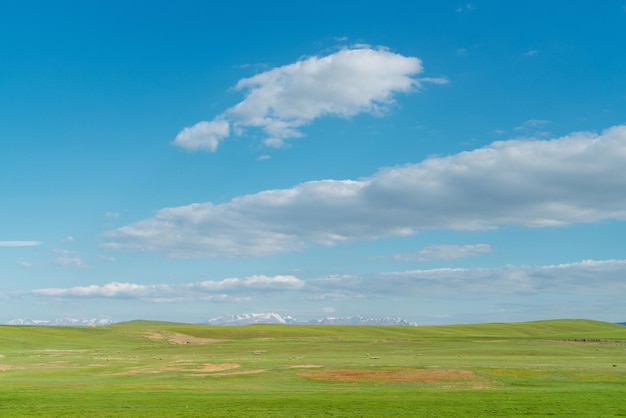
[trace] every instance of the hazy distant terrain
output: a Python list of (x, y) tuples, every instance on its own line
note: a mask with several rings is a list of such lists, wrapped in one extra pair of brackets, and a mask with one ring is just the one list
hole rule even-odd
[[(319, 319), (302, 320), (298, 320), (290, 316), (282, 316), (276, 313), (243, 313), (241, 314), (229, 315), (212, 318), (203, 323), (210, 325), (224, 325), (228, 326), (239, 325), (264, 324), (316, 325), (374, 325), (378, 326), (383, 325), (392, 325), (413, 326), (418, 324), (408, 322), (408, 321), (402, 318), (393, 316), (377, 317), (365, 317), (361, 316), (341, 317), (327, 317)], [(114, 323), (112, 319), (81, 318), (77, 318), (63, 317), (65, 318), (45, 319), (41, 319), (21, 318), (8, 321), (7, 325), (46, 325), (50, 326), (69, 325), (109, 325)]]

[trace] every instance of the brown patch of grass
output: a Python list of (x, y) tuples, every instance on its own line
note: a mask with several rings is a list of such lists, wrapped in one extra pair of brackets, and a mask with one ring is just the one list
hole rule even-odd
[(112, 373), (108, 375), (117, 376), (131, 376), (140, 374), (145, 373), (157, 373), (161, 372), (158, 370), (150, 369), (142, 368), (144, 369), (138, 368), (140, 369), (134, 369), (122, 372)]
[(187, 364), (167, 365), (156, 368), (139, 368), (133, 369), (123, 372), (114, 373), (113, 375), (121, 376), (124, 375), (135, 375), (145, 373), (156, 373), (178, 371), (190, 372), (195, 374), (198, 373), (208, 373), (219, 372), (239, 368), (241, 365), (234, 363), (215, 364), (209, 363), (201, 367), (192, 368), (184, 366), (191, 366)]
[(208, 363), (210, 364), (207, 364), (203, 367), (199, 369), (194, 370), (194, 371), (205, 372), (215, 372), (228, 370), (237, 368), (241, 367), (239, 366), (241, 365), (234, 363), (214, 364)]
[(17, 366), (8, 365), (0, 364), (0, 372), (23, 369), (23, 367)]
[(218, 342), (223, 340), (193, 336), (179, 333), (158, 331), (151, 331), (145, 336), (152, 341), (159, 341), (165, 339), (173, 344), (206, 344)]
[(433, 384), (449, 382), (475, 381), (476, 377), (474, 373), (466, 370), (454, 369), (436, 369), (403, 369), (391, 370), (357, 369), (320, 370), (301, 372), (300, 376), (318, 380), (346, 382), (398, 383), (414, 383)]
[(263, 373), (267, 371), (266, 369), (257, 369), (255, 370), (239, 371), (226, 373), (222, 373), (200, 374), (195, 374), (192, 376), (197, 377), (202, 377), (215, 376), (226, 377), (230, 376), (243, 375), (258, 374)]

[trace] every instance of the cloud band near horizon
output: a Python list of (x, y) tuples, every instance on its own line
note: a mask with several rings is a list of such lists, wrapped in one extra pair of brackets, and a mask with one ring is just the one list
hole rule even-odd
[(78, 286), (69, 288), (46, 288), (30, 290), (30, 294), (40, 297), (65, 299), (80, 298), (123, 299), (139, 299), (159, 303), (168, 302), (177, 303), (189, 301), (248, 302), (269, 293), (291, 293), (304, 300), (340, 300), (368, 298), (426, 297), (485, 298), (547, 294), (593, 295), (603, 297), (609, 297), (623, 294), (624, 288), (623, 278), (626, 271), (626, 260), (584, 260), (576, 262), (555, 265), (533, 266), (516, 266), (512, 265), (490, 268), (445, 268), (372, 273), (363, 275), (334, 275), (307, 280), (291, 275), (264, 276), (260, 275), (247, 277), (178, 284), (145, 284), (112, 282), (101, 285)]

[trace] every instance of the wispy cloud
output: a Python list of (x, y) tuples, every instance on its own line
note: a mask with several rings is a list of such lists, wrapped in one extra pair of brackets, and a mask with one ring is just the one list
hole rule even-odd
[(0, 247), (28, 247), (39, 246), (43, 244), (41, 241), (0, 241)]
[(181, 131), (174, 140), (174, 144), (189, 150), (200, 150), (215, 151), (222, 140), (233, 134), (242, 135), (249, 129), (261, 129), (265, 134), (264, 145), (278, 147), (283, 146), (285, 140), (302, 136), (301, 128), (316, 119), (325, 116), (349, 117), (361, 113), (382, 114), (393, 102), (394, 94), (417, 91), (421, 84), (427, 82), (445, 82), (444, 79), (419, 79), (414, 77), (423, 71), (422, 64), (418, 58), (402, 56), (382, 48), (375, 49), (364, 45), (344, 49), (326, 56), (314, 56), (240, 80), (234, 90), (245, 92), (245, 97), (241, 102), (209, 121), (202, 121)]
[(54, 252), (56, 254), (56, 258), (53, 260), (54, 264), (65, 267), (86, 267), (83, 261), (76, 252), (68, 250), (58, 249), (54, 250)]
[(60, 266), (71, 267), (85, 267), (84, 263), (80, 257), (59, 257), (55, 258), (54, 263)]
[(546, 125), (550, 123), (550, 121), (541, 119), (530, 119), (515, 127), (514, 130), (517, 131), (525, 131), (531, 129), (535, 129), (542, 128)]
[(626, 172), (623, 168), (626, 160), (626, 126), (616, 126), (598, 134), (581, 132), (546, 141), (521, 139), (495, 142), (482, 148), (446, 157), (430, 158), (420, 163), (382, 169), (371, 177), (357, 180), (326, 180), (303, 183), (289, 189), (271, 190), (235, 198), (223, 204), (201, 203), (159, 210), (154, 217), (108, 232), (105, 248), (163, 253), (175, 257), (256, 256), (301, 250), (311, 244), (332, 245), (345, 241), (409, 235), (421, 230), (484, 230), (506, 225), (529, 227), (546, 227), (613, 219), (626, 219)]
[(430, 245), (414, 253), (397, 254), (392, 257), (396, 260), (414, 260), (419, 261), (442, 260), (451, 260), (465, 258), (475, 256), (493, 251), (492, 247), (488, 244), (454, 245), (441, 244), (437, 245)]
[(102, 255), (97, 255), (96, 257), (98, 260), (112, 263), (116, 262), (116, 261), (115, 257), (108, 256)]
[(376, 273), (367, 275), (343, 276), (332, 276), (312, 281), (309, 286), (328, 292), (332, 290), (335, 294), (344, 294), (348, 296), (354, 294), (400, 296), (422, 296), (467, 298), (546, 294), (612, 295), (623, 294), (625, 287), (622, 276), (626, 273), (626, 260), (587, 260), (568, 264), (540, 266), (506, 266), (494, 268), (447, 268)]
[(456, 8), (455, 9), (456, 12), (459, 13), (475, 11), (476, 10), (476, 6), (475, 5), (471, 3), (468, 3), (464, 5)]
[(550, 124), (550, 120), (536, 119), (530, 119), (517, 126), (513, 128), (513, 131), (519, 134), (526, 136), (533, 136), (539, 138), (545, 138), (549, 136), (550, 132), (545, 128)]
[(534, 49), (530, 49), (526, 51), (522, 54), (525, 57), (530, 57), (538, 55), (541, 52), (538, 50)]
[(532, 119), (525, 121), (522, 126), (533, 127), (540, 127), (545, 126), (545, 125), (550, 123), (550, 121), (549, 120), (537, 119)]

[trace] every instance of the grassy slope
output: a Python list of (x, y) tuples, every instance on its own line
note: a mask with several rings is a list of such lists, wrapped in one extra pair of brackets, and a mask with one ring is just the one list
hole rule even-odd
[(154, 328), (200, 336), (239, 339), (262, 337), (270, 333), (276, 337), (346, 336), (367, 338), (372, 336), (388, 338), (400, 337), (413, 338), (468, 338), (473, 337), (514, 338), (518, 337), (537, 338), (583, 338), (626, 339), (626, 326), (599, 321), (576, 319), (565, 319), (514, 323), (495, 323), (468, 325), (428, 326), (412, 327), (390, 326), (330, 326), (326, 325), (312, 326), (256, 325), (233, 327), (210, 326), (139, 320), (116, 324), (108, 327), (128, 330)]
[[(0, 416), (194, 416), (315, 416), (324, 415), (347, 416), (544, 416), (550, 414), (565, 416), (608, 416), (626, 413), (624, 396), (626, 379), (626, 326), (579, 319), (507, 324), (503, 323), (430, 327), (380, 327), (259, 325), (239, 327), (216, 327), (162, 322), (136, 321), (99, 328), (2, 326), (0, 333)], [(373, 379), (335, 381), (312, 378), (311, 371), (332, 371), (365, 370), (402, 375), (402, 371), (457, 370), (474, 373), (472, 381), (377, 380)], [(221, 340), (211, 343), (173, 344), (168, 340), (174, 333)], [(214, 364), (233, 368), (219, 370)]]

